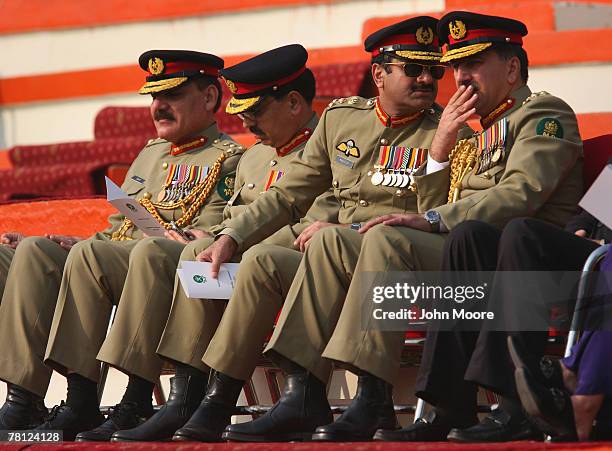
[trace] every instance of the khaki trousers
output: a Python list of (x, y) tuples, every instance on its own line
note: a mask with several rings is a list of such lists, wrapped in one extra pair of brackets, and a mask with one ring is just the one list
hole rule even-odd
[(251, 375), (260, 358), (267, 337), (273, 327), (275, 320), (289, 289), (303, 255), (301, 252), (276, 245), (266, 244), (258, 244), (244, 253), (237, 276), (234, 291), (221, 320), (212, 339), (206, 348), (202, 361), (211, 368), (238, 379), (247, 380)]
[(366, 323), (362, 325), (362, 313), (365, 287), (360, 282), (360, 274), (366, 272), (433, 270), (439, 269), (445, 235), (427, 233), (407, 228), (378, 225), (364, 234), (346, 228), (327, 228), (314, 235), (301, 263), (289, 291), (275, 330), (265, 352), (277, 353), (306, 368), (322, 381), (327, 381), (330, 375), (332, 361), (340, 362), (341, 366), (363, 370), (387, 381), (393, 383), (399, 364), (404, 332), (385, 332), (369, 329)]
[[(104, 361), (128, 374), (133, 374), (151, 381), (158, 380), (162, 362), (155, 352), (169, 310), (175, 274), (183, 244), (165, 238), (152, 237), (139, 240), (118, 242), (89, 240), (76, 245), (72, 250), (66, 264), (45, 357), (45, 363), (65, 375), (68, 370), (74, 371), (94, 381), (98, 381), (100, 372), (100, 361)], [(113, 325), (106, 337), (108, 324), (113, 304), (118, 305)]]
[[(248, 379), (261, 355), (266, 336), (272, 328), (276, 316), (302, 256), (300, 252), (288, 249), (297, 237), (290, 227), (284, 227), (259, 244), (254, 246), (242, 255), (238, 254), (231, 261), (241, 263), (236, 279), (236, 286), (229, 303), (221, 300), (191, 299), (186, 296), (177, 279), (170, 314), (157, 351), (162, 358), (186, 364), (207, 371), (210, 367), (238, 379)], [(181, 255), (181, 260), (192, 260), (212, 243), (212, 239), (197, 241), (188, 245)], [(263, 261), (267, 269), (262, 270), (260, 265)], [(276, 279), (269, 279), (273, 271)]]
[(43, 360), (61, 281), (64, 264), (69, 253), (53, 241), (40, 237), (27, 237), (17, 246), (9, 270), (0, 308), (0, 342), (4, 344), (0, 357), (0, 379), (20, 386), (40, 396), (45, 396), (51, 375), (51, 369), (44, 364)]
[[(226, 302), (222, 300), (193, 299), (187, 297), (177, 276), (173, 275), (175, 279), (173, 296), (170, 311), (157, 348), (157, 352), (162, 358), (182, 363), (207, 371), (208, 367), (201, 360), (203, 354), (222, 317)], [(213, 243), (213, 238), (204, 238), (190, 243), (184, 248), (180, 256), (180, 260), (195, 261), (196, 256)]]
[(6, 283), (11, 262), (15, 252), (15, 250), (5, 245), (0, 245), (0, 299), (2, 296)]

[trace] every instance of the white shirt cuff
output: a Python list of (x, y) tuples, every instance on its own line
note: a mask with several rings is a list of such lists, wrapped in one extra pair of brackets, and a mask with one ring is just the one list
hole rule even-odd
[(434, 173), (446, 168), (450, 163), (449, 159), (445, 162), (441, 163), (436, 161), (432, 158), (428, 158), (426, 164), (425, 175)]

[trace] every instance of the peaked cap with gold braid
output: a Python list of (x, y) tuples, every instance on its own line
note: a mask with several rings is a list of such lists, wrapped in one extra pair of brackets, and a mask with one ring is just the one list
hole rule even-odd
[(479, 14), (465, 11), (454, 11), (443, 16), (439, 21), (437, 31), (442, 44), (447, 44), (447, 49), (441, 61), (447, 62), (467, 57), (485, 50), (497, 43), (504, 43), (522, 46), (523, 42), (522, 37), (528, 34), (527, 28), (522, 22), (512, 19), (502, 17)]
[(308, 53), (302, 45), (292, 44), (270, 50), (225, 69), (220, 72), (232, 95), (226, 107), (226, 113), (231, 114), (238, 114), (243, 113), (259, 104), (266, 96), (274, 92), (282, 92), (283, 87), (295, 80), (308, 70), (305, 66), (308, 58)]
[(190, 79), (207, 76), (215, 78), (219, 76), (219, 72), (224, 66), (224, 60), (212, 54), (183, 50), (151, 50), (142, 54), (139, 58), (139, 66), (148, 73), (145, 84), (139, 90), (139, 94), (150, 94), (176, 88)]
[(388, 54), (401, 60), (414, 60), (423, 61), (437, 65), (442, 55), (436, 31), (438, 20), (429, 16), (417, 16), (386, 27), (373, 33), (367, 37), (364, 43), (365, 50), (375, 57), (381, 54)]

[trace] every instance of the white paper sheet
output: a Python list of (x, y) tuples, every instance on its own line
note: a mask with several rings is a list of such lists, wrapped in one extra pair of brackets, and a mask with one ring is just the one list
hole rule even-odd
[(107, 177), (105, 177), (107, 193), (107, 200), (121, 213), (133, 222), (138, 228), (149, 236), (164, 236), (165, 229), (138, 201), (130, 197), (118, 186), (111, 180)]
[(603, 170), (591, 186), (579, 203), (579, 205), (605, 225), (612, 230), (612, 165), (607, 164)]
[(217, 280), (210, 277), (211, 263), (206, 262), (180, 261), (180, 269), (176, 269), (183, 289), (189, 298), (202, 299), (219, 299), (226, 300), (230, 298), (235, 285), (236, 274), (238, 270), (239, 263), (225, 263), (221, 265)]

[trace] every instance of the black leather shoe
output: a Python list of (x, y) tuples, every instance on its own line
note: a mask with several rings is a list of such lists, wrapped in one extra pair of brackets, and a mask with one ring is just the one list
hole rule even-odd
[(482, 421), (478, 424), (466, 429), (453, 428), (448, 434), (447, 439), (454, 442), (500, 442), (526, 440), (542, 440), (543, 436), (532, 425), (526, 418), (515, 419), (510, 417), (507, 413), (500, 409), (497, 409), (492, 412)]
[(436, 409), (429, 412), (425, 417), (418, 419), (415, 423), (398, 430), (387, 430), (381, 429), (376, 432), (373, 438), (379, 441), (397, 441), (420, 442), (445, 441), (450, 430), (454, 427), (468, 427), (478, 422), (475, 414), (455, 417), (440, 415)]
[(573, 441), (577, 439), (572, 403), (568, 392), (563, 388), (543, 386), (530, 372), (528, 368), (518, 368), (515, 372), (515, 381), (521, 402), (530, 419), (537, 427), (542, 432), (563, 441)]
[(190, 376), (174, 376), (170, 381), (170, 393), (167, 401), (162, 408), (146, 421), (135, 428), (115, 432), (111, 437), (111, 442), (128, 441), (155, 441), (170, 440), (175, 432), (186, 423), (198, 406), (205, 392), (205, 382)]
[(77, 411), (63, 401), (60, 405), (54, 406), (51, 410), (48, 416), (42, 424), (34, 429), (38, 431), (55, 430), (63, 430), (63, 441), (73, 441), (78, 433), (96, 428), (104, 422), (104, 416), (96, 409), (86, 413)]
[(510, 355), (516, 369), (521, 368), (529, 368), (531, 373), (540, 383), (549, 387), (565, 388), (563, 380), (561, 364), (558, 360), (547, 357), (542, 357), (539, 362), (533, 361), (530, 365), (530, 359), (527, 352), (515, 336), (508, 336), (508, 347)]
[(31, 429), (41, 424), (44, 420), (48, 413), (42, 398), (16, 385), (10, 384), (7, 393), (6, 400), (0, 411), (0, 430), (16, 430)]
[(333, 422), (333, 418), (326, 394), (325, 384), (309, 373), (302, 369), (301, 372), (287, 375), (285, 386), (280, 400), (265, 414), (250, 422), (228, 425), (221, 438), (231, 441), (266, 442), (291, 441), (301, 441), (310, 440), (316, 427)]
[(384, 381), (370, 374), (359, 375), (356, 396), (343, 414), (331, 424), (317, 427), (311, 439), (317, 441), (370, 441), (377, 429), (393, 430), (399, 428), (393, 405), (392, 394), (392, 386)]
[(140, 408), (137, 403), (131, 402), (123, 402), (113, 407), (107, 418), (107, 420), (97, 428), (77, 434), (75, 441), (110, 441), (111, 437), (113, 433), (121, 430), (133, 428), (145, 422), (153, 413), (151, 405), (147, 412), (143, 415)]
[(174, 434), (173, 441), (188, 441), (217, 442), (222, 441), (221, 437), (224, 430), (231, 421), (231, 417), (234, 412), (236, 403), (245, 381), (232, 378), (219, 372), (215, 372), (212, 384), (200, 405), (191, 417), (187, 423)]

